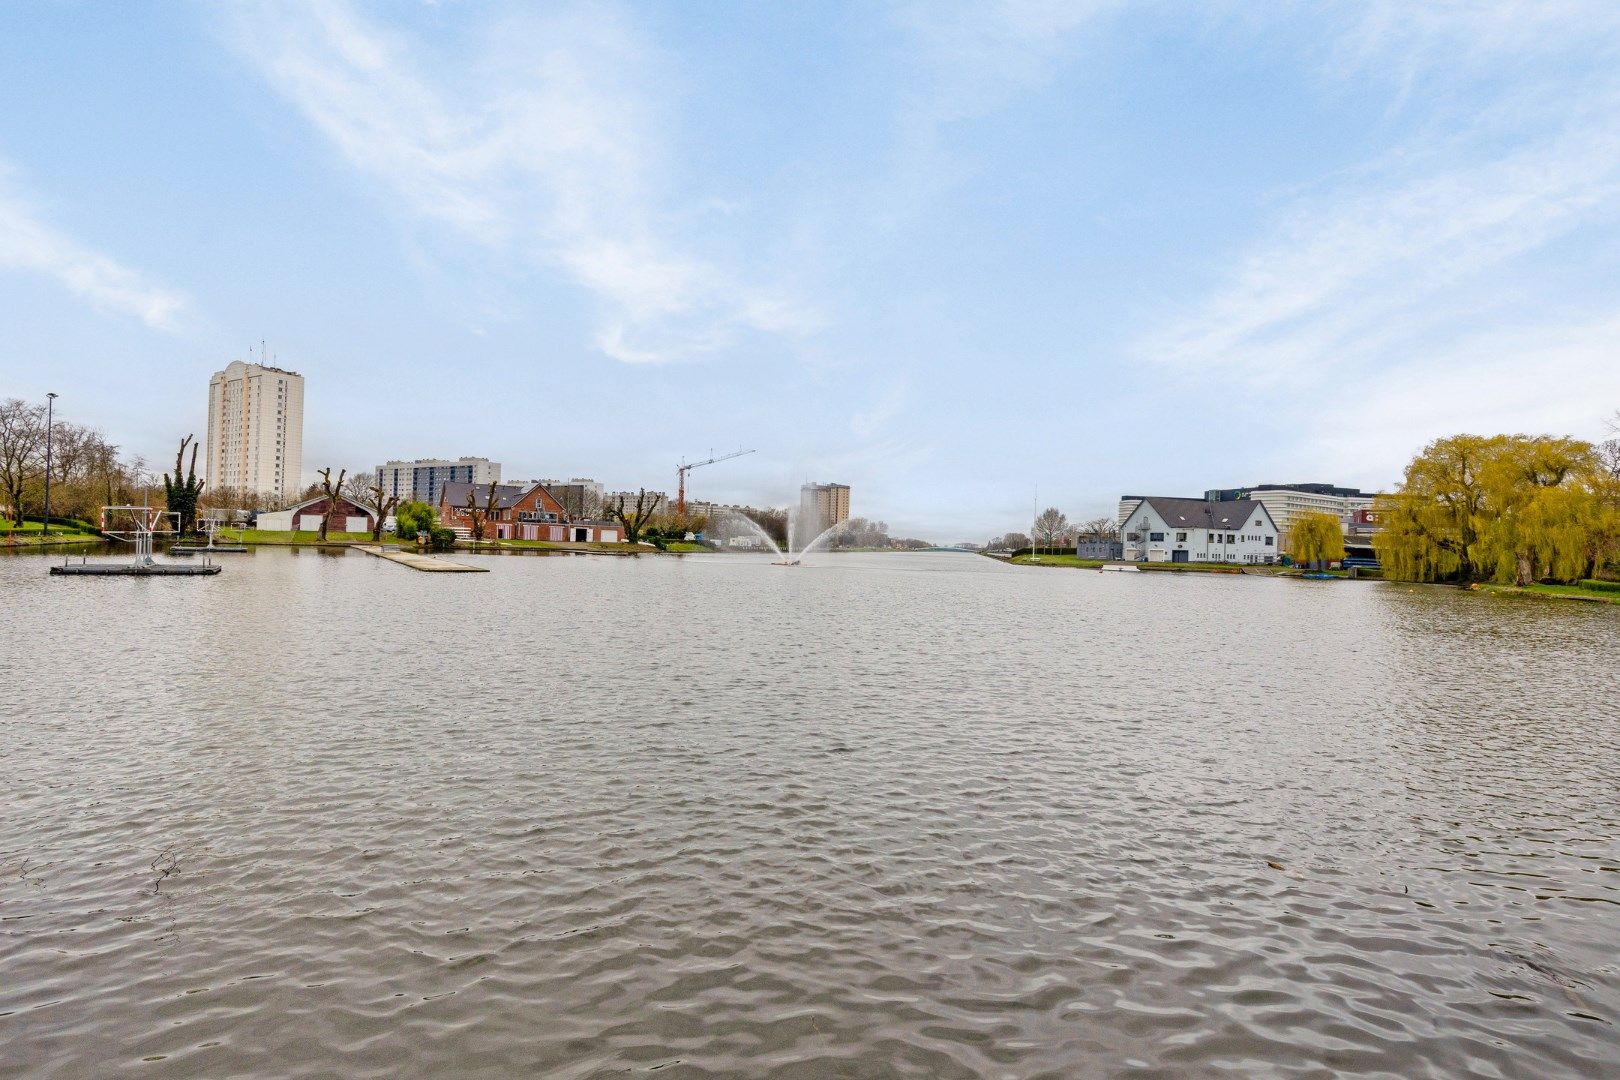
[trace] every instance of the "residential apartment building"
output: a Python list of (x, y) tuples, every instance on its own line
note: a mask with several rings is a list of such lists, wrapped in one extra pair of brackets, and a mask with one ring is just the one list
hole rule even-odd
[(603, 512), (605, 491), (603, 484), (588, 478), (572, 478), (568, 480), (544, 479), (535, 482), (546, 487), (552, 495), (567, 511), (572, 518), (595, 518)]
[[(673, 503), (666, 493), (659, 491), (647, 491), (645, 509), (648, 516), (664, 516), (673, 512)], [(605, 492), (602, 496), (602, 506), (604, 514), (609, 508), (617, 506), (621, 498), (627, 513), (635, 507), (640, 491)]]
[(848, 485), (836, 484), (805, 483), (801, 488), (799, 512), (795, 525), (796, 532), (802, 533), (802, 539), (807, 540), (836, 524), (848, 521), (850, 517), (850, 489)]
[(1142, 497), (1123, 525), (1123, 558), (1128, 561), (1179, 562), (1275, 563), (1279, 555), (1279, 533), (1266, 505), (1256, 500), (1232, 500), (1216, 501), (1152, 496)]
[(208, 485), (215, 490), (228, 488), (281, 500), (297, 494), (302, 486), (302, 443), (304, 378), (298, 373), (258, 364), (234, 361), (210, 378), (204, 473)]
[(451, 483), (467, 483), (482, 486), (501, 481), (501, 464), (482, 457), (463, 457), (456, 459), (418, 459), (410, 461), (396, 460), (387, 462), (376, 468), (378, 480), (387, 495), (397, 497), (402, 501), (418, 501), (437, 506), (444, 486)]
[(1205, 492), (1205, 498), (1212, 501), (1229, 501), (1239, 499), (1249, 499), (1263, 503), (1277, 525), (1284, 549), (1288, 546), (1287, 538), (1294, 521), (1304, 514), (1316, 512), (1332, 514), (1339, 519), (1342, 529), (1348, 534), (1357, 512), (1370, 509), (1375, 496), (1356, 489), (1318, 483), (1297, 484), (1262, 484), (1251, 488), (1213, 489)]

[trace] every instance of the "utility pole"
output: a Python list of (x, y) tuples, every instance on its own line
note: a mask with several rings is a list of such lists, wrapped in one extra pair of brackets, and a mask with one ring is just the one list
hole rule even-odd
[(50, 391), (47, 395), (48, 401), (46, 457), (45, 462), (44, 517), (42, 531), (42, 539), (49, 536), (50, 512), (50, 494), (52, 459), (52, 434), (54, 401), (58, 395)]

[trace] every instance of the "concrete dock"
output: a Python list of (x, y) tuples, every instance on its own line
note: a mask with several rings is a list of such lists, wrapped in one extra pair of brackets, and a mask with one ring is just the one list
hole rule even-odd
[(445, 573), (472, 572), (489, 572), (487, 567), (472, 566), (418, 553), (394, 550), (387, 550), (374, 545), (354, 545), (356, 549), (386, 560), (398, 563), (419, 571)]

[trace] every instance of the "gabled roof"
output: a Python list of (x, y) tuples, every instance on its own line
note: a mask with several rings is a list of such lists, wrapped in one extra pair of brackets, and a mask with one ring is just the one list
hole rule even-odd
[(1262, 503), (1248, 499), (1214, 502), (1198, 499), (1147, 496), (1141, 502), (1150, 508), (1169, 526), (1175, 528), (1198, 528), (1218, 530), (1234, 530), (1245, 526), (1258, 510), (1275, 529), (1275, 525)]
[[(340, 492), (334, 497), (339, 500), (350, 504), (366, 513), (376, 516), (377, 512), (376, 508), (365, 502), (351, 497)], [(327, 496), (323, 493), (301, 501), (279, 512), (289, 512), (296, 513), (308, 507), (326, 500)], [(261, 511), (261, 513), (273, 513), (278, 511)]]
[[(465, 508), (468, 502), (469, 491), (474, 491), (475, 505), (480, 509), (485, 508), (488, 497), (488, 485), (459, 482), (445, 482), (441, 489), (441, 504), (454, 508)], [(493, 509), (509, 509), (531, 490), (533, 486), (510, 485), (496, 484)]]

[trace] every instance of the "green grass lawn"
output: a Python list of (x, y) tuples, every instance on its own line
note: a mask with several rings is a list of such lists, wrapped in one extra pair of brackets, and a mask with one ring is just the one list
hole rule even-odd
[(1581, 585), (1559, 585), (1537, 584), (1522, 587), (1509, 585), (1487, 584), (1481, 587), (1491, 592), (1582, 600), (1603, 603), (1620, 603), (1620, 593), (1604, 590), (1589, 588)]
[[(251, 529), (241, 530), (219, 529), (215, 542), (223, 544), (238, 542), (249, 545), (284, 546), (313, 546), (319, 544), (316, 533), (310, 531), (288, 532)], [(327, 545), (342, 545), (373, 542), (370, 533), (358, 533), (340, 532), (334, 530), (328, 533)], [(393, 538), (385, 536), (384, 542), (392, 542)]]
[(103, 539), (95, 532), (87, 532), (53, 521), (48, 535), (44, 534), (42, 523), (29, 521), (18, 525), (7, 522), (0, 530), (0, 545), (25, 546), (40, 546), (62, 544), (95, 543)]

